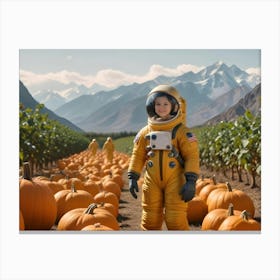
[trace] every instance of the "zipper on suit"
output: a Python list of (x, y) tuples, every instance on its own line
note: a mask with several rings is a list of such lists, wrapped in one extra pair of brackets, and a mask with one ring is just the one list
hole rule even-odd
[(163, 168), (162, 164), (163, 158), (163, 150), (160, 150), (159, 153), (159, 162), (160, 176), (161, 182), (163, 179)]

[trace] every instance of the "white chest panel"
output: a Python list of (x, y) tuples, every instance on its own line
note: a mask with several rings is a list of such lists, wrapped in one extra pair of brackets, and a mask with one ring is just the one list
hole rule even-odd
[(150, 141), (150, 147), (154, 150), (171, 150), (172, 148), (172, 141), (171, 143), (172, 138), (171, 136), (171, 132), (167, 131), (154, 131), (146, 135), (149, 137)]

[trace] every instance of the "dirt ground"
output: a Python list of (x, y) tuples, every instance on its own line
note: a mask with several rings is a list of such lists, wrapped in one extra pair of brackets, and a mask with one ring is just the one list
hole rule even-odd
[[(126, 183), (122, 190), (119, 207), (119, 215), (118, 219), (120, 223), (121, 231), (141, 231), (140, 225), (142, 208), (141, 207), (141, 189), (139, 189), (138, 198), (134, 199), (131, 195), (128, 188), (128, 182), (127, 177), (125, 172), (123, 176)], [(230, 175), (225, 176), (220, 173), (214, 173), (202, 167), (201, 170), (201, 174), (205, 177), (210, 177), (215, 174), (217, 182), (229, 182), (233, 188), (239, 189), (246, 192), (252, 199), (254, 203), (256, 209), (254, 218), (260, 222), (261, 222), (261, 188), (260, 184), (261, 182), (260, 178), (257, 178), (257, 188), (251, 188), (247, 181), (245, 174), (242, 178), (244, 182), (240, 182), (236, 179), (232, 180)], [(190, 225), (190, 230), (195, 231), (200, 231), (200, 225)], [(163, 225), (163, 230), (167, 230), (164, 224)], [(237, 176), (234, 177), (237, 178)]]

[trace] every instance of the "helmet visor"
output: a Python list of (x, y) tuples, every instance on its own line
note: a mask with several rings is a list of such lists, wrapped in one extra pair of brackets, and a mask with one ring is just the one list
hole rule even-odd
[(161, 97), (166, 97), (171, 104), (172, 105), (170, 114), (172, 115), (176, 115), (177, 111), (178, 113), (179, 105), (177, 101), (174, 97), (170, 95), (165, 92), (156, 92), (147, 97), (146, 104), (146, 110), (149, 117), (153, 117), (158, 115), (156, 114), (155, 109), (155, 102), (156, 98)]

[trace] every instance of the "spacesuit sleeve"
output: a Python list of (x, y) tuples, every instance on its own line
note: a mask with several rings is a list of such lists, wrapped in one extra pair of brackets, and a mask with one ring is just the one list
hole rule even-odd
[(92, 146), (92, 142), (90, 142), (88, 146), (88, 149), (91, 150)]
[(195, 135), (190, 129), (186, 127), (181, 127), (183, 128), (178, 131), (179, 133), (178, 137), (179, 147), (180, 153), (184, 160), (184, 173), (189, 172), (196, 173), (198, 176), (200, 172), (199, 152), (198, 141)]
[(146, 141), (145, 137), (147, 133), (145, 128), (142, 128), (137, 134), (134, 140), (134, 144), (131, 159), (130, 157), (130, 162), (128, 170), (128, 172), (133, 172), (140, 176), (143, 168), (145, 164), (146, 160)]

